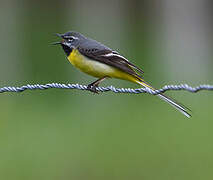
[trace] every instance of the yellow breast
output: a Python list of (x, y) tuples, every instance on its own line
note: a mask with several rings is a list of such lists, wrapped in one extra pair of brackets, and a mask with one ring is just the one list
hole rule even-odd
[(106, 76), (111, 77), (133, 81), (135, 82), (135, 77), (132, 76), (127, 73), (106, 64), (101, 63), (97, 61), (93, 60), (90, 59), (85, 56), (81, 55), (77, 49), (73, 49), (69, 56), (68, 55), (68, 60), (69, 60), (71, 64), (83, 72), (95, 77), (101, 78)]

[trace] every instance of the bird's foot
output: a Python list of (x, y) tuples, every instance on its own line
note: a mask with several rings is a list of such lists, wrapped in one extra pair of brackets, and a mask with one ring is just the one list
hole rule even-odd
[(93, 84), (89, 84), (87, 87), (87, 91), (88, 90), (94, 93), (94, 94), (98, 94), (99, 93), (97, 89), (98, 85), (96, 85), (92, 83)]

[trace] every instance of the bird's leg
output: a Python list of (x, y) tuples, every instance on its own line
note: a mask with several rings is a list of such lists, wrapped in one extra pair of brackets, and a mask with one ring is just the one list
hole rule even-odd
[(94, 93), (98, 93), (97, 89), (96, 89), (100, 83), (106, 79), (107, 77), (106, 76), (101, 78), (100, 78), (87, 86), (87, 89), (92, 92)]

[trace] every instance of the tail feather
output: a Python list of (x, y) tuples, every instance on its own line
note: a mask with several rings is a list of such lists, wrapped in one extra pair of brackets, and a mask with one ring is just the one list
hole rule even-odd
[[(187, 117), (189, 118), (192, 116), (186, 111), (189, 109), (180, 104), (176, 102), (176, 101), (169, 97), (163, 94), (158, 94), (157, 96), (161, 99), (168, 103), (183, 114)], [(154, 88), (144, 81), (141, 80), (136, 82), (141, 85), (142, 85), (142, 86), (152, 90), (156, 90)]]
[(173, 100), (169, 97), (164, 95), (165, 94), (158, 94), (157, 96), (163, 100), (167, 102), (172, 106), (175, 108), (187, 117), (190, 118), (191, 116), (187, 111), (187, 109)]

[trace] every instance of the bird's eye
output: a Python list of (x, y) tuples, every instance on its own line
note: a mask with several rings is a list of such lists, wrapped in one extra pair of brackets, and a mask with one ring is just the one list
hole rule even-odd
[(67, 41), (69, 42), (71, 42), (75, 39), (71, 38), (68, 38)]

